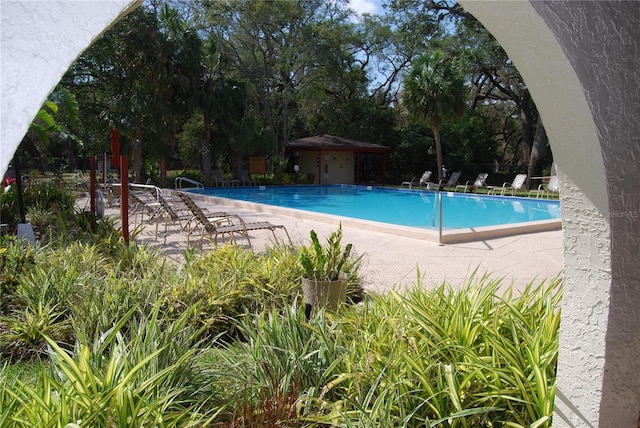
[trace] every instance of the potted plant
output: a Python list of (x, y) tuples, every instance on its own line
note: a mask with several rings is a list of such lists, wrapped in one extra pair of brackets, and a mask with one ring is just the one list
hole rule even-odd
[(342, 229), (340, 224), (339, 230), (330, 233), (325, 246), (321, 245), (317, 233), (312, 229), (310, 233), (311, 245), (302, 247), (299, 258), (300, 264), (303, 270), (302, 279), (303, 294), (305, 299), (307, 317), (310, 316), (311, 309), (323, 307), (335, 311), (341, 303), (346, 302), (349, 275), (356, 274), (362, 257), (352, 257), (352, 243), (342, 247)]

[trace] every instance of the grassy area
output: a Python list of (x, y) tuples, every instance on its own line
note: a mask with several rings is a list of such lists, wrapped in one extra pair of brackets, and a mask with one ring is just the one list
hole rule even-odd
[[(276, 245), (259, 254), (228, 245), (202, 254), (186, 253), (184, 265), (169, 264), (160, 254), (134, 244), (125, 244), (106, 219), (93, 226), (70, 216), (47, 227), (48, 244), (28, 248), (4, 236), (0, 244), (0, 427), (83, 426), (108, 427), (115, 426), (308, 427), (551, 426), (558, 347), (560, 280), (534, 283), (521, 295), (499, 294), (501, 283), (488, 277), (476, 277), (461, 286), (417, 284), (414, 291), (405, 294), (367, 295), (360, 303), (344, 305), (336, 314), (319, 311), (307, 320), (301, 295), (299, 254), (302, 249)], [(351, 293), (359, 293), (357, 272), (351, 278)]]
[[(469, 194), (476, 194), (487, 195), (490, 191), (486, 188), (478, 188), (473, 190), (473, 192), (466, 192)], [(559, 200), (559, 193), (548, 193), (542, 198), (544, 199)], [(515, 196), (520, 197), (529, 197), (529, 190), (515, 191)], [(411, 189), (413, 190), (424, 191), (431, 191), (423, 187), (416, 186)], [(457, 188), (453, 187), (445, 187), (441, 190), (455, 192)], [(389, 185), (385, 187), (402, 188), (402, 186), (398, 185)], [(509, 192), (504, 196), (512, 196)], [(462, 193), (459, 188), (457, 192)], [(500, 196), (498, 192), (497, 196)], [(535, 197), (533, 194), (531, 197)], [(403, 187), (406, 189), (408, 187)]]

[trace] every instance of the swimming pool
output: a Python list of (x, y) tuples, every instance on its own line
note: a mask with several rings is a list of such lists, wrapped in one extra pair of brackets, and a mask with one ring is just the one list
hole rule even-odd
[(470, 229), (554, 220), (560, 222), (560, 201), (512, 197), (503, 197), (447, 192), (438, 192), (402, 189), (390, 189), (368, 186), (332, 185), (330, 186), (277, 186), (214, 188), (191, 191), (197, 194), (243, 201), (312, 212), (422, 229), (439, 230), (439, 214), (438, 197), (442, 199), (442, 230), (453, 230)]

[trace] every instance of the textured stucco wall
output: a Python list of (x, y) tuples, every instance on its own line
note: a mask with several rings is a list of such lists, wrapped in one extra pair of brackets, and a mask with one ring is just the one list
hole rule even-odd
[[(640, 2), (548, 1), (532, 3), (561, 43), (582, 85), (597, 128), (603, 157), (608, 191), (608, 211), (604, 212), (610, 223), (611, 247), (611, 282), (609, 299), (598, 302), (583, 315), (595, 321), (593, 314), (606, 314), (605, 307), (609, 304), (605, 345), (602, 397), (599, 407), (599, 427), (637, 427), (640, 410), (640, 255), (640, 164), (640, 56)], [(564, 340), (562, 351), (569, 353), (575, 345)], [(581, 362), (566, 361), (565, 369), (572, 369)], [(582, 355), (583, 361), (588, 363), (594, 356)], [(573, 370), (565, 370), (564, 378), (571, 376)], [(585, 392), (589, 392), (589, 385), (581, 385)], [(585, 289), (589, 294), (598, 290)], [(599, 241), (589, 238), (596, 246)], [(588, 235), (594, 236), (596, 229)]]
[(497, 37), (521, 72), (542, 115), (562, 177), (562, 202), (565, 245), (565, 274), (558, 385), (554, 426), (635, 427), (638, 419), (640, 390), (638, 359), (640, 295), (638, 285), (640, 221), (637, 161), (639, 153), (638, 98), (638, 44), (640, 40), (639, 2), (545, 1), (521, 2), (460, 0), (461, 4), (472, 13)]
[(21, 141), (36, 113), (72, 62), (104, 31), (117, 19), (132, 10), (142, 0), (124, 0), (70, 1), (66, 0), (24, 1), (1, 0), (0, 5), (1, 32), (0, 47), (0, 82), (0, 176), (4, 174), (16, 148)]

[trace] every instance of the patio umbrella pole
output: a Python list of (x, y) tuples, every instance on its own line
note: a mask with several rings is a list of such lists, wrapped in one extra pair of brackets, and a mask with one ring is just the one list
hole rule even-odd
[(90, 205), (90, 212), (93, 223), (96, 213), (96, 169), (97, 171), (96, 162), (96, 156), (90, 156), (90, 185), (89, 189)]
[(22, 224), (26, 223), (26, 213), (24, 201), (21, 170), (20, 165), (20, 157), (17, 153), (14, 157), (14, 169), (16, 177), (16, 185), (18, 201), (20, 218)]
[(129, 228), (129, 221), (128, 212), (129, 198), (128, 175), (128, 156), (120, 156), (120, 170), (121, 178), (120, 182), (121, 190), (120, 199), (122, 235), (125, 242), (128, 244), (130, 239)]

